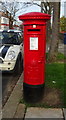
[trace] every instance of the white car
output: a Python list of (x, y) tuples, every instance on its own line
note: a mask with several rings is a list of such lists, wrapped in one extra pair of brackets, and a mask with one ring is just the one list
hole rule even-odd
[(5, 72), (6, 71), (13, 72), (14, 71), (19, 72), (20, 68), (20, 66), (21, 66), (23, 61), (22, 56), (22, 31), (16, 30), (0, 30), (0, 71)]

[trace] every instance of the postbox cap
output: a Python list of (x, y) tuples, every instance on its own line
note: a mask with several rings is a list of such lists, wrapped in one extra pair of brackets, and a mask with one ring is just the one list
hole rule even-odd
[(22, 20), (32, 19), (37, 20), (37, 19), (42, 20), (49, 20), (50, 19), (50, 15), (48, 14), (43, 13), (39, 12), (30, 12), (19, 16), (19, 19)]

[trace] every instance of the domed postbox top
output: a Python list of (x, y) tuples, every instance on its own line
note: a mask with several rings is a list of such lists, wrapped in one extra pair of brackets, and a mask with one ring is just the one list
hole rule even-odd
[(19, 16), (19, 19), (22, 20), (32, 19), (37, 20), (37, 19), (40, 20), (49, 20), (50, 19), (50, 15), (44, 13), (38, 12), (30, 12)]

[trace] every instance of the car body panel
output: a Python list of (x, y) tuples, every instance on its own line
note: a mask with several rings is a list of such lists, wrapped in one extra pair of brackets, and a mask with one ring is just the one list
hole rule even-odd
[[(17, 59), (20, 53), (22, 56), (22, 42), (19, 44), (0, 44), (0, 71), (6, 71), (4, 72), (9, 71), (14, 71)], [(21, 31), (13, 30), (8, 30), (6, 31), (7, 33), (10, 32), (21, 33)], [(11, 55), (11, 53), (14, 54), (14, 58), (13, 59), (9, 59), (9, 55)], [(1, 29), (0, 32), (3, 32)]]

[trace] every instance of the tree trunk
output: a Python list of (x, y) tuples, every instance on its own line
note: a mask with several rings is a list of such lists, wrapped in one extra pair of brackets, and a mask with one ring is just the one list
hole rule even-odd
[(9, 20), (9, 29), (12, 29), (13, 27), (13, 18), (10, 13)]
[[(47, 23), (47, 31), (46, 29), (47, 35), (47, 41), (50, 45), (51, 37), (51, 30), (52, 32), (51, 27), (51, 21), (50, 19)], [(51, 14), (51, 7), (49, 5), (49, 9), (48, 14), (52, 15)]]
[(52, 38), (50, 46), (49, 57), (49, 61), (53, 61), (57, 59), (56, 58), (58, 51), (59, 37), (59, 26), (60, 14), (59, 15), (60, 11), (59, 13), (60, 9), (60, 4), (61, 3), (57, 2), (52, 3), (54, 4), (54, 8), (53, 13), (54, 11), (53, 15), (53, 19), (52, 32)]
[[(41, 12), (44, 13), (52, 15), (51, 14), (51, 11), (52, 7), (50, 2), (47, 7), (47, 5), (44, 1), (45, 0), (42, 0), (41, 5)], [(46, 38), (47, 42), (50, 42), (51, 38), (51, 23), (50, 19), (47, 23), (47, 30), (46, 28), (47, 36), (47, 40)], [(49, 7), (49, 11), (47, 8), (48, 7)], [(45, 7), (45, 10), (42, 9), (44, 9)]]
[(51, 38), (51, 32), (52, 34), (51, 30), (52, 32), (51, 28), (51, 24), (49, 20), (47, 23), (47, 30), (46, 28), (47, 35), (46, 39), (48, 44), (50, 44)]

